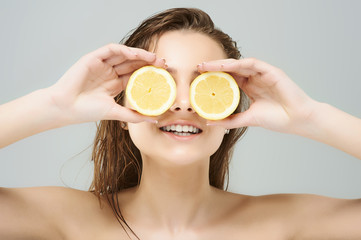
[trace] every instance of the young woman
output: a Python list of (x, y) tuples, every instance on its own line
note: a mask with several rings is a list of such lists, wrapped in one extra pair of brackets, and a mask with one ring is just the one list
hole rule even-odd
[[(345, 113), (327, 104), (316, 102), (299, 89), (282, 70), (256, 59), (241, 59), (237, 48), (229, 36), (214, 28), (212, 21), (207, 14), (197, 9), (170, 9), (145, 20), (122, 44), (110, 44), (84, 56), (67, 71), (59, 81), (49, 88), (39, 90), (0, 106), (0, 146), (4, 147), (14, 142), (37, 133), (71, 124), (100, 120), (93, 151), (93, 158), (95, 166), (94, 180), (89, 192), (59, 187), (47, 187), (16, 189), (0, 189), (0, 239), (101, 239), (105, 240), (132, 239), (349, 239), (361, 239), (361, 201), (339, 199), (310, 195), (279, 194), (264, 196), (247, 196), (224, 191), (225, 179), (228, 172), (228, 165), (235, 143), (244, 132), (246, 126), (257, 126), (281, 132), (301, 135), (333, 146), (361, 159), (361, 120)], [(244, 93), (237, 112), (225, 120), (210, 122), (197, 115), (189, 103), (189, 85), (195, 77), (204, 71), (224, 71), (233, 75)], [(133, 111), (122, 94), (131, 72), (145, 65), (153, 65), (165, 68), (173, 75), (177, 85), (177, 97), (172, 107), (165, 113), (157, 117), (145, 117)], [(164, 131), (163, 127), (171, 125), (191, 126), (199, 129), (199, 133), (186, 136)], [(248, 95), (251, 107), (247, 108)]]

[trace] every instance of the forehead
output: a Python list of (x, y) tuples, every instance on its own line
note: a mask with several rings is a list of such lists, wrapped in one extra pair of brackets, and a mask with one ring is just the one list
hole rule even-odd
[(178, 30), (167, 32), (161, 35), (154, 44), (152, 50), (156, 53), (158, 57), (165, 58), (169, 64), (173, 61), (186, 60), (192, 62), (200, 63), (204, 61), (208, 61), (227, 58), (227, 56), (222, 47), (219, 43), (210, 37), (205, 34), (196, 32), (189, 30)]

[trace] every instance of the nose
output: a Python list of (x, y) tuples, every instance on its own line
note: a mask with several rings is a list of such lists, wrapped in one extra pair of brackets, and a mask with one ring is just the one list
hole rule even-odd
[(170, 109), (172, 112), (185, 113), (195, 113), (194, 109), (193, 108), (190, 103), (190, 98), (189, 93), (190, 89), (188, 84), (177, 84), (177, 95), (175, 100), (173, 104)]

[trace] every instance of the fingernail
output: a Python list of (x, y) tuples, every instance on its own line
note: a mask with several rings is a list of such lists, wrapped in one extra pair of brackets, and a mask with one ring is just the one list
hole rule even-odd
[(145, 119), (146, 122), (148, 122), (156, 124), (158, 123), (158, 121), (153, 119)]

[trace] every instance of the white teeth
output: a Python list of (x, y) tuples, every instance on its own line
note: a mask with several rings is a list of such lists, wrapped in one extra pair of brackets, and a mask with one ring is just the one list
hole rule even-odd
[(183, 129), (181, 125), (177, 125), (176, 128), (177, 133), (178, 132), (182, 132), (182, 128)]
[(192, 133), (180, 132), (174, 132), (175, 135), (184, 136), (188, 136), (192, 135)]
[(198, 129), (194, 127), (193, 127), (192, 132), (194, 133), (196, 133), (200, 130)]
[(192, 134), (199, 133), (201, 130), (193, 126), (189, 125), (169, 125), (167, 126), (161, 127), (161, 130), (169, 132), (172, 132), (177, 135), (183, 136), (187, 136)]
[(193, 132), (193, 126), (189, 126), (188, 129), (189, 132)]

